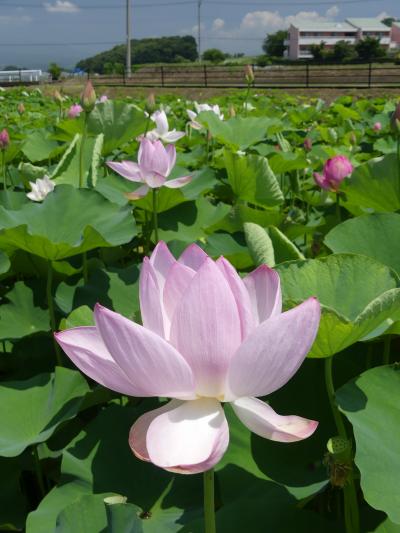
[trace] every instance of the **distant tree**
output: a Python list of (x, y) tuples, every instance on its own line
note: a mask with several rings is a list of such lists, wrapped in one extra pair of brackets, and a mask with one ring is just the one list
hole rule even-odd
[(320, 44), (314, 44), (310, 45), (310, 51), (315, 61), (321, 61), (326, 58), (327, 53), (326, 52), (326, 43), (322, 40)]
[(285, 30), (280, 30), (275, 33), (268, 34), (263, 43), (262, 48), (265, 53), (270, 56), (277, 57), (283, 57), (286, 46), (285, 47), (284, 42), (288, 36), (288, 32)]
[(392, 26), (393, 22), (397, 22), (398, 19), (397, 19), (393, 17), (387, 17), (383, 19), (382, 20), (381, 22), (387, 26), (390, 27)]
[(386, 51), (380, 44), (379, 39), (372, 37), (368, 36), (361, 40), (355, 45), (355, 49), (359, 58), (363, 60), (369, 60), (381, 58), (386, 56)]
[(6, 71), (12, 71), (19, 70), (22, 68), (14, 65), (7, 65), (9, 66), (5, 66), (3, 70)]
[(215, 63), (222, 62), (226, 57), (226, 56), (221, 50), (214, 48), (210, 48), (212, 49), (205, 50), (203, 54), (202, 55), (202, 59), (206, 61), (210, 61)]
[[(132, 64), (158, 63), (172, 63), (177, 61), (194, 61), (197, 57), (197, 45), (193, 36), (170, 36), (172, 37), (149, 38), (138, 40), (132, 40)], [(118, 45), (109, 50), (78, 62), (76, 67), (83, 70), (103, 74), (106, 63), (118, 64), (125, 65), (126, 49), (126, 45)]]
[(52, 77), (52, 80), (57, 80), (60, 78), (62, 70), (60, 66), (56, 63), (54, 62), (49, 65), (48, 70)]
[(336, 61), (340, 62), (353, 59), (356, 55), (353, 44), (352, 46), (348, 41), (342, 40), (336, 43), (331, 54), (331, 58)]

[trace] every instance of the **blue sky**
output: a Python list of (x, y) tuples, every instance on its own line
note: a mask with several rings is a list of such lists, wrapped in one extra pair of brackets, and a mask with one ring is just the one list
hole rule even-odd
[[(125, 0), (0, 0), (0, 68), (10, 63), (31, 68), (43, 68), (51, 61), (55, 61), (66, 67), (72, 67), (78, 60), (107, 49), (125, 39)], [(247, 54), (260, 54), (263, 37), (268, 33), (287, 27), (294, 19), (321, 20), (342, 20), (348, 17), (370, 17), (389, 15), (400, 17), (400, 0), (339, 0), (335, 2), (311, 0), (269, 0), (202, 0), (202, 31), (203, 49), (217, 47), (227, 52), (243, 52)], [(138, 38), (171, 35), (197, 34), (197, 0), (132, 0), (132, 14), (133, 36)]]

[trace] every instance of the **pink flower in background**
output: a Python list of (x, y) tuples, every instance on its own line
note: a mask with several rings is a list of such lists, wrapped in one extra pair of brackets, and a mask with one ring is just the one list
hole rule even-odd
[(107, 162), (107, 165), (120, 175), (129, 180), (135, 182), (143, 183), (144, 185), (133, 192), (125, 195), (130, 199), (137, 199), (145, 196), (150, 188), (154, 189), (164, 186), (171, 188), (181, 188), (192, 180), (190, 176), (181, 177), (167, 181), (167, 179), (175, 165), (176, 159), (176, 151), (175, 146), (171, 145), (164, 147), (160, 140), (152, 141), (144, 137), (140, 142), (140, 146), (138, 154), (138, 163), (130, 161), (114, 162)]
[(229, 440), (229, 429), (221, 402), (229, 402), (241, 422), (259, 436), (279, 442), (293, 442), (307, 438), (314, 433), (318, 423), (298, 416), (280, 416), (268, 404), (257, 398), (270, 394), (285, 385), (298, 370), (311, 347), (317, 334), (320, 317), (320, 304), (314, 297), (286, 312), (282, 312), (280, 281), (277, 273), (264, 264), (242, 279), (231, 264), (223, 256), (213, 262), (198, 245), (190, 245), (176, 261), (165, 244), (160, 241), (149, 259), (145, 258), (140, 275), (140, 303), (143, 326), (99, 305), (94, 309), (95, 326), (74, 328), (56, 334), (56, 339), (65, 352), (80, 370), (99, 383), (122, 394), (143, 397), (159, 396), (173, 398), (170, 402), (139, 417), (131, 429), (129, 439), (130, 446), (137, 457), (170, 471), (188, 474), (203, 472), (213, 467), (224, 456)]
[(98, 103), (104, 103), (108, 101), (109, 100), (108, 96), (104, 94), (105, 95), (101, 95), (98, 101)]
[(173, 143), (182, 138), (186, 134), (183, 132), (177, 131), (174, 129), (170, 131), (167, 116), (164, 110), (159, 110), (151, 115), (151, 120), (155, 122), (156, 128), (146, 133), (146, 138), (152, 141), (161, 140), (166, 143)]
[(327, 160), (324, 166), (323, 173), (322, 175), (318, 173), (314, 173), (315, 182), (322, 188), (326, 190), (337, 191), (339, 188), (342, 181), (352, 173), (353, 167), (348, 158), (344, 156), (336, 156)]
[(83, 108), (78, 104), (73, 104), (69, 109), (67, 114), (69, 118), (75, 118), (78, 116), (83, 112)]
[(0, 133), (0, 149), (3, 150), (7, 149), (10, 143), (10, 138), (7, 129), (3, 129)]
[(382, 126), (381, 122), (375, 122), (373, 126), (373, 130), (376, 131), (381, 131), (382, 127)]

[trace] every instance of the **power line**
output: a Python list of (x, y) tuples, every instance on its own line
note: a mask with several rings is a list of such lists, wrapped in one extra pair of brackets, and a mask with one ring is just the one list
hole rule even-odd
[[(164, 6), (168, 7), (173, 6), (178, 6), (193, 5), (198, 2), (195, 0), (189, 0), (187, 1), (177, 0), (175, 1), (170, 1), (162, 3), (139, 3), (134, 5), (135, 8), (143, 8), (160, 7)], [(0, 3), (0, 7), (11, 7), (16, 9), (23, 8), (42, 9), (47, 10), (45, 9), (52, 6), (49, 2), (45, 2), (42, 4), (29, 4), (21, 3), (18, 5), (8, 2), (4, 3)], [(84, 6), (76, 5), (77, 10), (75, 11), (85, 10), (122, 9), (126, 9), (126, 5), (122, 4), (118, 4), (116, 5), (104, 5)], [(64, 13), (67, 11), (61, 11)], [(71, 10), (70, 13), (74, 13)]]
[(69, 42), (59, 43), (0, 43), (0, 47), (16, 47), (39, 46), (70, 46), (105, 45), (115, 45), (124, 44), (119, 41), (112, 42), (87, 42), (73, 43)]

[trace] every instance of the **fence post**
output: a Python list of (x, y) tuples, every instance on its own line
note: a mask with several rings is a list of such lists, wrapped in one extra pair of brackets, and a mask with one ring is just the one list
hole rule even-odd
[(306, 88), (309, 88), (309, 64), (310, 63), (306, 62)]
[(203, 65), (204, 81), (204, 86), (207, 87), (208, 87), (208, 83), (207, 70), (207, 65)]
[(369, 62), (368, 71), (368, 88), (371, 88), (372, 80), (372, 64), (373, 63)]
[(162, 66), (160, 66), (161, 83), (161, 87), (164, 87), (164, 67)]

